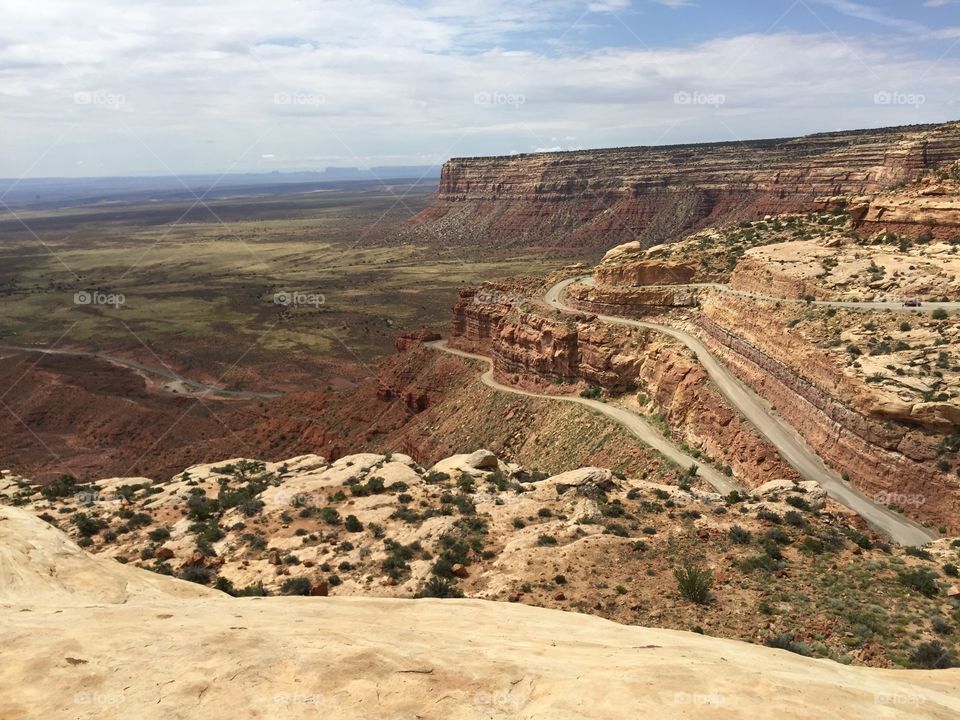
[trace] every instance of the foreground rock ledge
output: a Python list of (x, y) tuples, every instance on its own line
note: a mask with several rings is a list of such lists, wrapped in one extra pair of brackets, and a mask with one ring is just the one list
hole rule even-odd
[(26, 718), (432, 718), (714, 718), (909, 717), (954, 718), (960, 716), (960, 671), (887, 671), (849, 667), (752, 645), (681, 632), (628, 627), (588, 616), (516, 605), (466, 600), (409, 601), (357, 598), (233, 598), (86, 554), (60, 533), (19, 509), (0, 507), (0, 715), (4, 720)]

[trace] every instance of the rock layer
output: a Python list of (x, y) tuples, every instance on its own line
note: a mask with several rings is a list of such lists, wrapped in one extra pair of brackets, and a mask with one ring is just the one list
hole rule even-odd
[(640, 147), (494, 157), (452, 159), (444, 165), (437, 202), (415, 218), (422, 230), (441, 232), (448, 240), (479, 241), (500, 246), (533, 245), (603, 248), (638, 239), (647, 245), (675, 239), (686, 230), (721, 221), (756, 218), (785, 212), (813, 210), (823, 205), (816, 200), (827, 196), (871, 194), (914, 179), (920, 172), (952, 163), (960, 154), (960, 122), (934, 126), (917, 126), (821, 134), (788, 139), (656, 147)]

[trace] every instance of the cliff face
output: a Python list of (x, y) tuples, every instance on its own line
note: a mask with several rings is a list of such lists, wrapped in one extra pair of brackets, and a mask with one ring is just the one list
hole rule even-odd
[(727, 365), (778, 409), (827, 463), (848, 474), (855, 487), (876, 498), (890, 498), (893, 504), (905, 505), (909, 513), (949, 526), (960, 511), (960, 495), (956, 478), (938, 468), (938, 447), (944, 436), (923, 427), (925, 418), (911, 416), (910, 405), (902, 415), (885, 414), (861, 385), (838, 371), (828, 357), (812, 348), (804, 348), (785, 331), (771, 332), (777, 325), (772, 309), (762, 312), (748, 302), (727, 296), (709, 297), (698, 321), (713, 349), (719, 352)]
[[(590, 321), (592, 316), (563, 316), (544, 306), (518, 306), (510, 302), (508, 294), (464, 289), (455, 305), (450, 346), (492, 357), (496, 375), (506, 382), (535, 387), (539, 392), (550, 393), (557, 384), (566, 384), (565, 393), (591, 384), (614, 394), (640, 392), (652, 403), (644, 412), (660, 412), (668, 426), (687, 443), (730, 467), (744, 482), (756, 485), (775, 479), (800, 479), (778, 454), (735, 413), (711, 387), (704, 369), (683, 347), (651, 331), (632, 330)], [(502, 302), (489, 302), (490, 297), (502, 298)]]
[(674, 239), (682, 232), (716, 222), (815, 209), (817, 197), (872, 194), (913, 179), (921, 172), (954, 162), (960, 155), (960, 122), (936, 126), (921, 126), (813, 135), (802, 138), (678, 146), (643, 147), (450, 160), (443, 169), (437, 202), (416, 217), (424, 231), (437, 230), (462, 241), (483, 241), (499, 245), (543, 244), (553, 246), (607, 248), (637, 238), (647, 245)]

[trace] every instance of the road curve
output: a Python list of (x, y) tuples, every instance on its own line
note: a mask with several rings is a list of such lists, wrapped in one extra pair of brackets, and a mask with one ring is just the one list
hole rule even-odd
[[(596, 315), (598, 319), (605, 322), (632, 327), (651, 329), (668, 335), (680, 341), (696, 354), (699, 361), (724, 397), (769, 441), (777, 448), (783, 458), (806, 480), (812, 480), (821, 485), (834, 500), (858, 513), (873, 527), (889, 536), (895, 542), (902, 545), (923, 545), (938, 537), (936, 533), (874, 501), (842, 479), (838, 473), (828, 467), (793, 427), (773, 411), (772, 406), (741, 381), (724, 365), (718, 361), (698, 338), (681, 330), (663, 325), (614, 316)], [(553, 285), (544, 296), (544, 300), (553, 307), (566, 312), (583, 312), (563, 304), (562, 296), (567, 286), (584, 279), (574, 278)]]
[[(246, 399), (272, 399), (282, 397), (282, 393), (241, 391), (226, 390), (215, 385), (203, 383), (186, 378), (167, 368), (158, 368), (116, 356), (91, 352), (80, 351), (58, 350), (48, 348), (7, 345), (0, 344), (0, 351), (25, 352), (53, 356), (82, 357), (100, 360), (134, 370), (143, 372), (178, 383), (197, 392), (200, 396), (211, 395), (225, 398)], [(193, 395), (183, 395), (189, 398)]]
[(489, 367), (481, 376), (482, 382), (497, 391), (540, 399), (575, 403), (589, 408), (615, 421), (645, 444), (652, 448), (682, 468), (687, 468), (695, 464), (698, 469), (698, 476), (706, 481), (720, 493), (725, 495), (735, 490), (744, 489), (710, 465), (695, 459), (683, 452), (637, 414), (623, 408), (616, 407), (603, 402), (572, 395), (555, 396), (532, 393), (499, 383), (494, 377), (492, 360), (488, 357), (450, 348), (445, 340), (425, 343), (429, 347), (461, 357), (481, 361)]

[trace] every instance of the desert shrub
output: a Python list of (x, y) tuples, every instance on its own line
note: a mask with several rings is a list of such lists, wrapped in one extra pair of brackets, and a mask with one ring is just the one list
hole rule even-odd
[(774, 528), (765, 533), (764, 540), (772, 542), (781, 545), (786, 545), (792, 542), (788, 534), (780, 528)]
[(948, 316), (947, 312), (942, 308), (936, 308), (932, 314), (932, 318), (936, 320), (945, 320)]
[(561, 574), (560, 575), (556, 575), (554, 578), (554, 582), (559, 585), (563, 585), (567, 584), (567, 580), (565, 576)]
[(844, 528), (842, 532), (858, 546), (863, 549), (868, 550), (873, 548), (872, 540), (865, 534), (853, 528)]
[(812, 655), (811, 649), (804, 643), (796, 641), (792, 633), (783, 633), (766, 640), (764, 644), (769, 648), (782, 649), (800, 655), (808, 657)]
[(439, 577), (431, 577), (423, 586), (415, 597), (422, 598), (438, 598), (442, 599), (455, 598), (463, 598), (463, 592), (452, 581)]
[(363, 524), (358, 519), (356, 516), (351, 514), (347, 516), (344, 522), (344, 527), (347, 531), (356, 533), (361, 532), (364, 528)]
[(537, 515), (542, 518), (548, 518), (552, 516), (552, 512), (549, 508), (543, 507), (537, 510)]
[(162, 526), (148, 532), (148, 538), (154, 542), (163, 542), (169, 539), (171, 536), (169, 529)]
[(942, 617), (936, 616), (931, 621), (931, 627), (935, 633), (945, 636), (953, 634), (953, 626)]
[(780, 515), (767, 509), (763, 508), (757, 512), (757, 519), (769, 522), (775, 524), (782, 524), (782, 519)]
[(183, 569), (180, 574), (181, 579), (204, 585), (208, 585), (213, 577), (213, 572), (208, 568), (197, 566), (188, 566)]
[(744, 572), (749, 573), (759, 570), (763, 570), (767, 572), (774, 572), (783, 568), (785, 564), (780, 560), (771, 556), (765, 552), (754, 555), (737, 562), (737, 566)]
[(333, 525), (340, 524), (341, 520), (340, 514), (335, 508), (329, 507), (325, 507), (320, 510), (320, 517), (325, 523)]
[(928, 669), (947, 669), (957, 667), (958, 665), (957, 661), (948, 648), (944, 647), (938, 639), (931, 642), (926, 642), (916, 647), (911, 655), (910, 660), (912, 665), (917, 668)]
[(904, 551), (907, 555), (929, 561), (933, 560), (932, 554), (926, 549), (920, 547), (908, 546)]
[(281, 591), (283, 595), (302, 596), (309, 595), (312, 587), (310, 580), (305, 577), (293, 577), (285, 580), (281, 586)]
[(328, 576), (327, 580), (329, 587), (334, 587), (338, 586), (342, 584), (342, 580), (337, 574), (332, 574)]
[(538, 536), (537, 544), (543, 546), (554, 546), (558, 544), (557, 538), (551, 535), (547, 534), (542, 534)]
[(949, 577), (957, 578), (960, 574), (956, 565), (952, 563), (948, 563), (943, 565), (942, 569), (945, 575)]
[(592, 386), (580, 392), (580, 397), (588, 399), (593, 399), (595, 400), (600, 398), (602, 394), (602, 389), (596, 386)]
[(898, 573), (898, 579), (900, 583), (928, 597), (935, 597), (939, 592), (939, 587), (936, 580), (936, 574), (932, 571), (926, 568), (915, 568)]
[(738, 525), (734, 525), (729, 529), (728, 534), (730, 540), (736, 544), (747, 545), (752, 541), (752, 533)]
[(622, 525), (615, 523), (610, 523), (605, 526), (606, 533), (619, 537), (629, 537), (629, 532), (627, 528)]
[(522, 529), (526, 527), (526, 523), (521, 517), (516, 517), (512, 519), (512, 524), (515, 529)]
[(786, 503), (800, 510), (809, 511), (811, 510), (811, 506), (807, 500), (797, 495), (789, 495), (785, 500)]
[(743, 501), (744, 498), (739, 491), (733, 490), (724, 498), (727, 505), (734, 505)]
[(82, 512), (76, 512), (73, 517), (73, 522), (81, 536), (84, 538), (89, 538), (97, 534), (107, 527), (107, 523), (99, 518), (94, 518)]
[(820, 555), (825, 551), (824, 542), (819, 538), (810, 536), (806, 536), (801, 543), (800, 548), (802, 552), (811, 555)]
[(67, 497), (78, 493), (82, 491), (90, 490), (90, 486), (79, 484), (74, 476), (68, 475), (61, 475), (51, 483), (41, 488), (41, 495), (45, 498), (50, 500)]
[(674, 569), (674, 575), (677, 581), (679, 591), (683, 597), (695, 603), (706, 604), (710, 601), (712, 584), (712, 573), (708, 570), (700, 568), (687, 561), (681, 568)]

